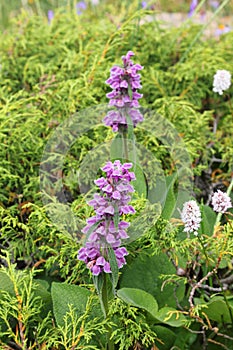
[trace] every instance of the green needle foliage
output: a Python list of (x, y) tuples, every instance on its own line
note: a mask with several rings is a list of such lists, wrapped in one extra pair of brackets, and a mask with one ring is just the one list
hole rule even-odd
[[(199, 35), (201, 26), (184, 23), (178, 28), (165, 29), (152, 12), (139, 9), (139, 1), (114, 3), (102, 1), (98, 7), (89, 7), (80, 15), (76, 14), (74, 4), (55, 10), (55, 16), (49, 24), (46, 15), (30, 15), (25, 10), (1, 33), (0, 48), (0, 250), (0, 349), (54, 349), (105, 349), (106, 329), (112, 327), (112, 340), (118, 350), (155, 349), (207, 349), (230, 348), (233, 337), (232, 274), (233, 228), (232, 211), (217, 224), (216, 215), (206, 204), (214, 187), (224, 190), (229, 186), (233, 163), (233, 124), (232, 85), (222, 97), (212, 91), (214, 73), (220, 68), (232, 72), (233, 52), (233, 31), (218, 38), (205, 38)], [(107, 154), (106, 150), (114, 137), (113, 132), (99, 123), (93, 126), (86, 117), (87, 130), (77, 137), (65, 156), (62, 167), (51, 172), (55, 180), (60, 179), (67, 196), (67, 204), (79, 224), (71, 233), (65, 224), (70, 221), (65, 212), (58, 212), (59, 226), (48, 215), (48, 205), (42, 199), (39, 172), (44, 149), (57, 127), (73, 115), (78, 116), (88, 108), (107, 104), (106, 94), (109, 90), (105, 83), (110, 69), (129, 50), (134, 51), (138, 62), (145, 67), (142, 72), (143, 95), (142, 104), (146, 111), (152, 111), (153, 121), (146, 119), (145, 124), (136, 128), (135, 133), (143, 166), (148, 172), (148, 187), (152, 194), (150, 200), (161, 195), (152, 191), (160, 176), (164, 176), (169, 189), (163, 201), (146, 206), (146, 197), (136, 194), (132, 201), (137, 212), (131, 224), (144, 234), (128, 245), (127, 265), (121, 272), (117, 288), (138, 289), (137, 302), (132, 298), (126, 302), (117, 296), (110, 301), (108, 320), (103, 319), (90, 274), (82, 262), (77, 259), (77, 253), (83, 242), (81, 230), (92, 213), (86, 202), (90, 197), (95, 175), (88, 157), (92, 150), (96, 152), (93, 157), (95, 164)], [(199, 237), (186, 238), (181, 221), (171, 217), (176, 197), (176, 173), (177, 161), (172, 157), (173, 148), (162, 141), (167, 130), (158, 131), (157, 116), (161, 116), (173, 125), (190, 159), (193, 185), (192, 195), (202, 202), (203, 224)], [(158, 301), (159, 309), (153, 312), (144, 307), (145, 292)], [(33, 12), (45, 14), (51, 2), (39, 8), (39, 1), (33, 1)], [(88, 301), (70, 303), (69, 297), (73, 292), (78, 300)], [(137, 271), (146, 271), (147, 280), (137, 277)], [(142, 158), (145, 148), (151, 158)], [(59, 284), (61, 295), (54, 293)], [(156, 175), (149, 169), (159, 169)], [(56, 149), (50, 156), (56, 157)], [(81, 177), (82, 187), (77, 179)], [(190, 301), (195, 305), (191, 309)]]

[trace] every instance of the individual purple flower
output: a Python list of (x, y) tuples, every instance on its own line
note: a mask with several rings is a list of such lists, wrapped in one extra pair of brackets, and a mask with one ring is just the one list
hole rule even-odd
[(221, 190), (217, 190), (212, 197), (212, 203), (214, 211), (218, 212), (219, 213), (225, 213), (227, 210), (228, 209), (232, 207), (231, 199), (230, 198), (227, 194), (227, 193), (222, 192)]
[(78, 253), (78, 259), (84, 261), (93, 274), (97, 276), (102, 272), (111, 273), (111, 268), (108, 259), (108, 248), (111, 247), (115, 254), (119, 269), (126, 263), (125, 256), (128, 254), (126, 248), (121, 247), (122, 240), (129, 238), (126, 231), (130, 224), (120, 218), (125, 214), (134, 214), (136, 210), (128, 203), (131, 199), (130, 193), (134, 193), (134, 189), (130, 182), (136, 179), (134, 173), (129, 171), (132, 166), (131, 162), (122, 164), (118, 159), (113, 163), (110, 161), (101, 169), (106, 175), (95, 180), (95, 184), (99, 187), (100, 193), (95, 193), (92, 200), (87, 203), (94, 208), (95, 214), (94, 216), (86, 220), (87, 224), (81, 231), (88, 236), (85, 246), (80, 249)]
[(53, 10), (48, 10), (48, 12), (47, 14), (49, 25), (54, 17), (54, 13)]
[(193, 15), (198, 4), (198, 0), (192, 0), (190, 4), (190, 7), (188, 15), (190, 17)]
[(94, 275), (98, 275), (102, 272), (104, 271), (106, 273), (111, 273), (110, 266), (109, 262), (105, 260), (105, 259), (101, 254), (100, 249), (101, 248), (96, 245), (92, 243), (87, 242), (85, 247), (83, 247), (79, 250), (78, 255), (78, 259), (85, 262), (93, 274)]
[(144, 68), (138, 64), (134, 64), (131, 58), (135, 54), (130, 50), (126, 55), (122, 57), (123, 67), (115, 66), (111, 68), (110, 73), (110, 77), (106, 80), (106, 84), (110, 85), (113, 90), (106, 95), (110, 100), (108, 105), (115, 107), (115, 110), (110, 110), (107, 114), (103, 121), (106, 126), (112, 127), (113, 131), (118, 131), (119, 128), (122, 127), (126, 128), (129, 123), (128, 116), (134, 127), (143, 120), (143, 115), (137, 110), (140, 106), (138, 100), (144, 96), (136, 91), (142, 88), (140, 81), (140, 74), (137, 72)]
[(188, 234), (193, 232), (195, 234), (193, 235), (198, 235), (198, 232), (197, 232), (200, 226), (201, 218), (201, 213), (196, 201), (192, 200), (189, 201), (184, 203), (183, 209), (181, 213), (181, 218), (185, 226), (184, 231), (185, 232), (189, 233)]
[(82, 14), (85, 9), (86, 11), (87, 6), (85, 2), (86, 1), (81, 1), (77, 3), (76, 4), (76, 12), (79, 16), (80, 15)]
[(141, 2), (141, 6), (144, 10), (148, 5), (146, 1), (143, 1)]

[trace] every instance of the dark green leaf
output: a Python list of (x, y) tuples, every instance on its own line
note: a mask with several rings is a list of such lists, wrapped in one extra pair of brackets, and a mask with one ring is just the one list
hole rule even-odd
[(171, 216), (175, 208), (176, 200), (175, 190), (174, 188), (177, 175), (175, 172), (174, 174), (166, 177), (166, 183), (167, 187), (166, 192), (166, 199), (162, 213), (162, 217), (168, 220)]
[(206, 205), (202, 205), (201, 208), (202, 216), (201, 229), (201, 233), (209, 236), (213, 235), (214, 231), (214, 228), (216, 220), (216, 214), (210, 207)]
[(133, 168), (133, 172), (135, 173), (136, 180), (132, 181), (132, 185), (133, 185), (135, 190), (140, 196), (144, 196), (144, 198), (147, 198), (147, 185), (144, 173), (141, 167), (137, 164), (135, 164)]
[(162, 288), (163, 281), (160, 277), (161, 274), (175, 274), (176, 270), (164, 252), (160, 254), (152, 256), (139, 256), (135, 259), (131, 265), (126, 265), (122, 273), (120, 280), (120, 288), (134, 288), (141, 289), (153, 295), (158, 303), (159, 307), (169, 306), (170, 307), (176, 307), (176, 302), (174, 292), (176, 292), (176, 296), (180, 302), (184, 296), (185, 287), (183, 282), (180, 282), (180, 285), (177, 289), (175, 284), (167, 284)]
[(75, 307), (76, 311), (79, 316), (83, 314), (85, 310), (86, 305), (88, 298), (91, 294), (90, 290), (74, 285), (70, 285), (65, 283), (61, 283), (53, 282), (52, 284), (51, 291), (53, 306), (53, 310), (56, 321), (58, 325), (62, 326), (64, 323), (64, 317), (69, 310), (69, 305), (73, 305)]
[(0, 294), (1, 296), (1, 291), (5, 291), (11, 294), (14, 294), (14, 287), (12, 282), (8, 275), (5, 272), (1, 271), (0, 272)]
[(231, 313), (233, 317), (233, 302), (232, 300), (228, 300), (230, 311), (223, 297), (217, 296), (215, 297), (214, 297), (206, 304), (208, 308), (203, 308), (203, 312), (210, 318), (208, 319), (221, 323), (231, 323), (231, 317), (230, 313)]
[(176, 338), (176, 334), (170, 329), (159, 325), (153, 327), (153, 331), (156, 333), (159, 340), (160, 341), (155, 340), (155, 343), (158, 349), (161, 350), (170, 350), (172, 347)]
[(119, 298), (120, 298), (124, 301), (129, 304), (143, 309), (147, 311), (154, 317), (157, 313), (158, 309), (158, 305), (156, 301), (152, 295), (148, 293), (143, 290), (134, 288), (123, 288), (119, 290), (118, 290), (117, 294)]
[(176, 310), (176, 309), (169, 307), (163, 307), (165, 308), (161, 308), (156, 315), (156, 319), (162, 323), (169, 325), (173, 327), (179, 327), (184, 326), (185, 322), (186, 324), (186, 319), (184, 315), (179, 311)]

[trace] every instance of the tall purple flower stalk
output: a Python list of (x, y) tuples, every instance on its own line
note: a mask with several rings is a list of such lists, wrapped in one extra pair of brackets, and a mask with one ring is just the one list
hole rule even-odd
[(126, 128), (129, 123), (127, 119), (130, 118), (130, 122), (136, 127), (137, 123), (143, 121), (143, 117), (138, 109), (140, 106), (138, 100), (144, 96), (136, 91), (142, 88), (140, 81), (140, 74), (137, 73), (144, 68), (139, 64), (134, 64), (131, 58), (135, 54), (130, 50), (126, 55), (122, 57), (123, 66), (113, 66), (110, 71), (110, 76), (106, 82), (112, 89), (112, 91), (106, 95), (110, 100), (109, 105), (117, 108), (108, 112), (103, 121), (106, 126), (112, 127), (113, 131), (118, 131), (122, 127)]
[(53, 10), (48, 10), (48, 15), (47, 13), (48, 19), (49, 24), (50, 24), (54, 17), (54, 13)]
[(198, 0), (192, 0), (190, 4), (190, 7), (188, 15), (190, 17), (193, 15), (198, 4)]
[(93, 274), (97, 276), (102, 272), (111, 273), (111, 268), (108, 256), (108, 248), (111, 247), (114, 251), (118, 267), (121, 268), (126, 262), (125, 257), (128, 253), (125, 247), (121, 247), (121, 240), (128, 238), (126, 231), (130, 224), (119, 218), (124, 214), (135, 214), (134, 208), (128, 204), (131, 199), (130, 193), (134, 192), (134, 189), (130, 182), (135, 179), (135, 173), (128, 171), (132, 166), (131, 162), (122, 164), (118, 159), (113, 164), (110, 160), (101, 170), (106, 173), (106, 177), (101, 177), (94, 181), (99, 188), (101, 192), (94, 194), (94, 197), (88, 204), (94, 207), (95, 215), (87, 220), (87, 224), (81, 231), (87, 235), (87, 240), (85, 246), (80, 249), (78, 253), (78, 259), (84, 261)]
[(76, 3), (76, 11), (77, 15), (81, 15), (83, 12), (84, 11), (85, 11), (87, 7), (87, 3), (86, 5), (85, 1), (78, 1), (80, 2)]

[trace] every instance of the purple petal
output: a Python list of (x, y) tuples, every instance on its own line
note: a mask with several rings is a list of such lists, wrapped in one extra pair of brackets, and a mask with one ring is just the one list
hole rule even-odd
[(121, 195), (119, 191), (114, 191), (112, 195), (112, 198), (118, 200), (122, 199), (121, 198)]
[(128, 84), (126, 80), (124, 80), (120, 83), (120, 87), (123, 88), (128, 88)]
[(105, 207), (104, 213), (112, 215), (114, 215), (114, 207), (111, 205), (109, 206), (106, 208)]
[(97, 265), (94, 265), (92, 269), (91, 270), (93, 274), (93, 275), (98, 276), (101, 272), (101, 267)]
[(103, 268), (105, 273), (111, 273), (112, 272), (110, 267), (110, 263), (108, 262), (106, 262)]
[(104, 258), (105, 257), (99, 256), (101, 257), (98, 257), (96, 261), (96, 265), (103, 266), (105, 265), (106, 261)]
[(107, 243), (111, 244), (116, 242), (115, 236), (111, 234), (108, 234), (106, 237), (106, 239)]

